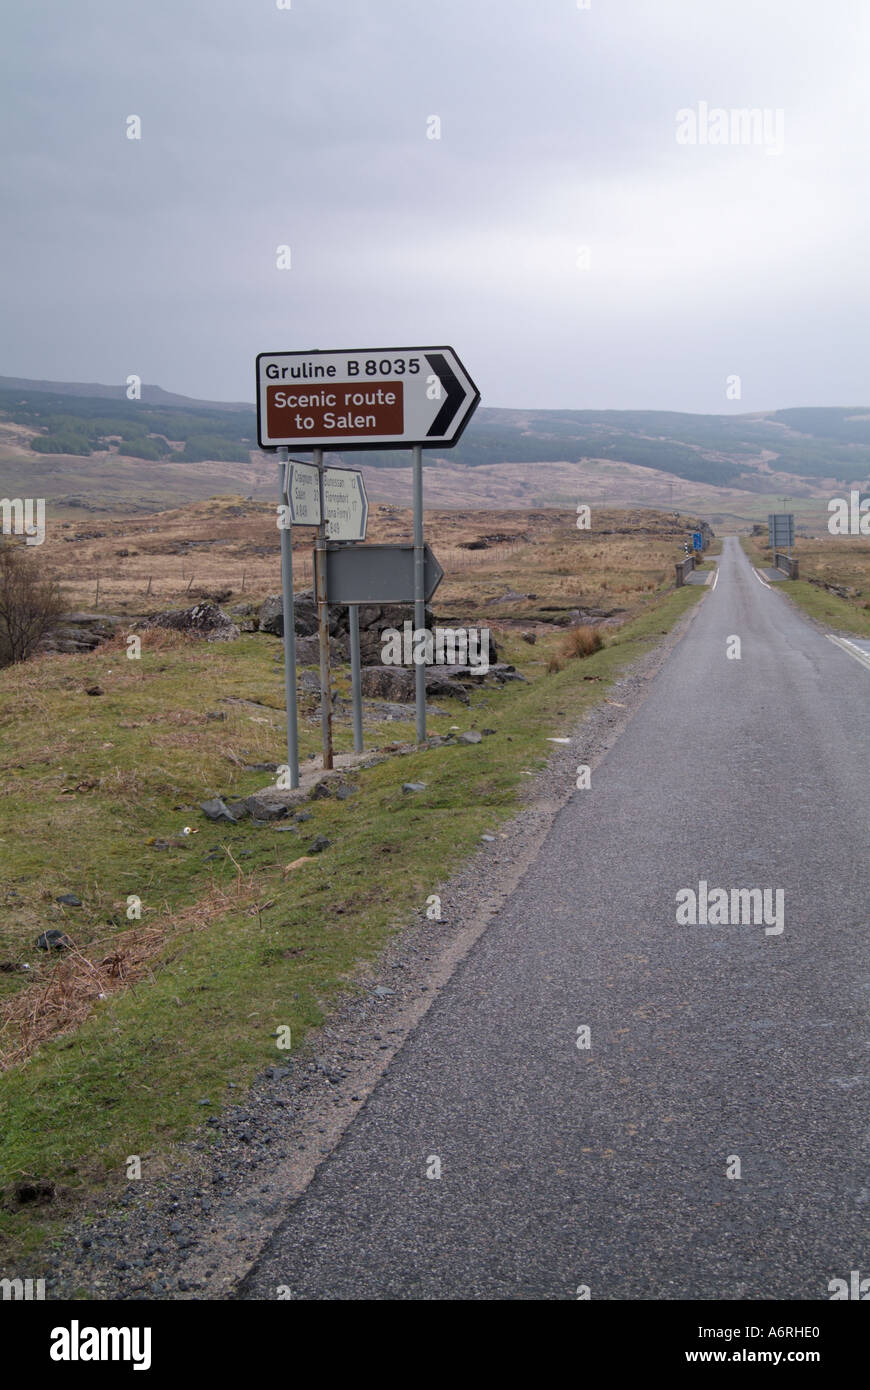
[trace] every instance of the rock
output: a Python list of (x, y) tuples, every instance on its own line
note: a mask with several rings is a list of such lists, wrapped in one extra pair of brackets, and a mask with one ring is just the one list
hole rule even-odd
[[(297, 667), (309, 665), (319, 665), (320, 657), (320, 647), (319, 638), (317, 634), (309, 636), (301, 636), (297, 637), (295, 646)], [(337, 637), (330, 637), (329, 642), (330, 661), (332, 665), (338, 665), (349, 661), (349, 641), (346, 635), (341, 634)], [(283, 653), (278, 653), (275, 659), (283, 662)]]
[(241, 820), (249, 814), (249, 808), (246, 800), (242, 799), (229, 803), (227, 808), (231, 816), (236, 820)]
[(215, 604), (204, 602), (187, 609), (166, 611), (156, 615), (147, 622), (146, 626), (156, 626), (185, 632), (191, 635), (205, 637), (207, 641), (224, 640), (232, 640), (240, 636), (240, 630), (222, 610)]
[[(415, 669), (406, 667), (388, 665), (364, 666), (361, 672), (361, 689), (364, 696), (401, 704), (413, 702), (415, 698), (416, 684)], [(468, 697), (462, 686), (441, 674), (447, 667), (436, 672), (434, 668), (428, 668), (426, 675), (426, 695), (457, 698), (468, 704)]]
[(361, 688), (363, 696), (402, 703), (413, 700), (415, 692), (415, 675), (413, 670), (399, 666), (371, 665), (363, 668), (361, 672)]
[(378, 985), (372, 989), (372, 993), (379, 998), (385, 998), (393, 995), (394, 991), (387, 987)]
[(420, 782), (410, 782), (403, 784), (402, 789), (403, 793), (412, 793), (422, 791), (426, 789), (427, 784)]
[(252, 818), (264, 822), (280, 819), (287, 815), (288, 809), (286, 802), (277, 801), (267, 793), (256, 793), (244, 799), (244, 803)]
[(343, 800), (354, 794), (359, 789), (354, 786), (346, 784), (343, 779), (343, 774), (338, 769), (323, 774), (310, 793), (310, 800), (316, 800), (325, 799), (333, 797), (337, 799)]
[(57, 897), (56, 901), (64, 906), (78, 907), (82, 907), (82, 900), (75, 894), (71, 893), (67, 893)]
[(119, 625), (129, 624), (130, 620), (119, 616), (79, 612), (60, 615), (53, 627), (43, 636), (38, 645), (39, 651), (82, 652), (93, 650), (103, 642), (113, 637)]
[(309, 848), (311, 854), (315, 854), (320, 853), (331, 846), (331, 841), (323, 835), (319, 835), (312, 843)]
[(44, 951), (70, 949), (73, 943), (64, 933), (56, 929), (52, 929), (41, 934), (36, 938), (35, 946), (39, 949)]
[(102, 696), (105, 692), (103, 688), (98, 685), (96, 685), (87, 688), (85, 693), (90, 696)]
[(481, 837), (482, 841), (487, 842), (494, 842), (496, 837), (488, 834), (483, 834)]
[[(294, 596), (294, 626), (297, 637), (315, 635), (318, 631), (317, 608), (312, 591), (302, 591)], [(265, 599), (259, 610), (259, 630), (282, 638), (284, 634), (282, 594), (269, 596)]]
[(296, 822), (304, 822), (312, 819), (312, 813), (307, 811), (300, 811), (295, 814), (294, 818)]
[(224, 721), (228, 718), (226, 712), (220, 711), (207, 712), (207, 720), (212, 721)]
[(200, 809), (207, 818), (212, 821), (226, 821), (232, 823), (236, 823), (236, 819), (231, 813), (229, 809), (223, 800), (219, 798), (215, 798), (200, 804)]
[(478, 744), (482, 742), (482, 735), (478, 731), (472, 730), (460, 734), (457, 741), (463, 744)]
[(259, 614), (261, 605), (254, 603), (244, 602), (235, 605), (227, 610), (229, 616), (235, 620), (242, 631), (257, 631), (259, 626)]
[(485, 736), (491, 736), (498, 732), (494, 729), (489, 728), (485, 728), (480, 732)]
[(537, 633), (533, 632), (524, 632), (522, 635), (522, 639), (530, 645), (535, 645), (537, 640)]

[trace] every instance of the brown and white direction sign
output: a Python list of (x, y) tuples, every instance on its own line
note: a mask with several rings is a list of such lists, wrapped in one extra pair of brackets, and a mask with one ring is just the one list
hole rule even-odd
[(262, 353), (257, 356), (258, 443), (262, 449), (278, 448), (343, 450), (451, 446), (458, 440), (480, 400), (479, 392), (451, 347), (354, 350)]

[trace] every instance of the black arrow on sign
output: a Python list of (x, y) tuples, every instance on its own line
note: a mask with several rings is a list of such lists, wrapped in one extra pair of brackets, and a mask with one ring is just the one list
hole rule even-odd
[(439, 379), (446, 392), (446, 398), (427, 432), (427, 437), (438, 437), (446, 435), (455, 417), (466, 398), (466, 393), (443, 354), (427, 354), (426, 359)]

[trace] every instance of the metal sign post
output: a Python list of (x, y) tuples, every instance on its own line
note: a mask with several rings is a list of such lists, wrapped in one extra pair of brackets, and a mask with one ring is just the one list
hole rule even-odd
[[(414, 568), (414, 597), (415, 628), (418, 633), (425, 628), (425, 562), (423, 532), (423, 487), (422, 448), (418, 445), (413, 447)], [(423, 662), (417, 661), (415, 675), (416, 731), (417, 743), (421, 744), (426, 738), (426, 670)]]
[[(282, 582), (285, 700), (287, 731), (287, 760), (291, 789), (299, 786), (298, 730), (296, 683), (295, 620), (292, 560), (292, 534), (290, 525), (280, 527), (280, 539)], [(278, 452), (279, 504), (284, 503), (288, 464), (288, 449), (279, 447)]]
[(354, 751), (358, 753), (363, 751), (363, 734), (361, 680), (359, 634), (359, 605), (351, 602), (348, 606), (349, 616), (349, 635), (351, 666), (352, 711)]
[(318, 526), (315, 550), (315, 595), (317, 604), (320, 659), (321, 723), (323, 758), (322, 769), (327, 770), (333, 767), (329, 640), (329, 619), (327, 585), (326, 557), (327, 526), (323, 482), (323, 450), (318, 448), (313, 451), (313, 461), (319, 472), (321, 522)]

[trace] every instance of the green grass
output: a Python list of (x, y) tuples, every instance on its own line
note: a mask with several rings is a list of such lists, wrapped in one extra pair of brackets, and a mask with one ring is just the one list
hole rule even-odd
[[(123, 909), (128, 893), (142, 897), (144, 923), (161, 922), (167, 931), (151, 980), (98, 1003), (81, 1026), (44, 1044), (28, 1062), (0, 1074), (0, 1184), (24, 1175), (53, 1179), (65, 1193), (56, 1209), (0, 1209), (0, 1253), (17, 1256), (57, 1233), (62, 1217), (77, 1200), (107, 1199), (123, 1182), (126, 1156), (139, 1154), (147, 1177), (176, 1142), (226, 1101), (229, 1080), (241, 1087), (280, 1055), (274, 1036), (279, 1025), (290, 1025), (295, 1051), (363, 962), (372, 961), (403, 922), (517, 806), (522, 770), (542, 767), (548, 756), (547, 734), (567, 732), (628, 661), (650, 646), (705, 590), (682, 588), (612, 636), (606, 649), (548, 676), (545, 663), (559, 636), (531, 648), (516, 637), (504, 642), (507, 659), (523, 663), (530, 682), (472, 695), (472, 706), (429, 721), (431, 733), (455, 725), (496, 728), (480, 745), (439, 748), (392, 757), (353, 776), (360, 790), (349, 801), (319, 800), (306, 804), (313, 817), (295, 833), (246, 825), (211, 828), (195, 807), (206, 795), (241, 795), (269, 782), (268, 774), (243, 772), (237, 761), (282, 761), (283, 725), (251, 723), (269, 713), (219, 703), (226, 695), (280, 705), (279, 643), (251, 636), (224, 647), (190, 643), (148, 651), (135, 663), (116, 650), (39, 662), (0, 673), (4, 780), (8, 790), (0, 811), (0, 841), (8, 899), (0, 932), (1, 957), (39, 963), (35, 933), (59, 922), (85, 948), (129, 927)], [(206, 914), (203, 924), (171, 924), (174, 915), (219, 889), (231, 895), (240, 880), (230, 852), (243, 870), (245, 892), (238, 906)], [(185, 848), (158, 851), (148, 839), (177, 833), (185, 823), (200, 829)], [(283, 878), (281, 871), (323, 833), (332, 847)], [(42, 987), (18, 974), (0, 975), (1, 996)], [(62, 914), (52, 899), (64, 891), (78, 892), (85, 906)], [(320, 725), (302, 719), (302, 754), (315, 748)], [(413, 738), (412, 726), (390, 724), (384, 738)], [(400, 784), (420, 779), (428, 786), (410, 801)], [(350, 747), (347, 725), (338, 727), (336, 747)], [(71, 796), (62, 792), (87, 778), (96, 784)], [(82, 693), (95, 680), (107, 691), (98, 698)], [(207, 720), (209, 710), (230, 711), (227, 721)], [(213, 846), (221, 849), (220, 859), (204, 859)]]
[[(864, 637), (870, 636), (870, 610), (865, 605), (865, 600), (859, 592), (854, 599), (844, 599), (807, 579), (783, 580), (781, 591), (812, 618), (837, 630)], [(769, 568), (771, 563), (770, 551), (756, 544), (759, 538), (743, 536), (740, 543), (752, 563), (759, 568)], [(854, 583), (856, 576), (850, 568), (848, 573), (831, 572), (827, 576), (828, 582)], [(827, 554), (843, 556), (843, 551), (836, 551), (837, 538), (832, 538), (825, 543)], [(798, 546), (794, 552), (802, 566), (807, 564)], [(843, 557), (848, 565), (850, 557)], [(821, 548), (817, 540), (816, 549)], [(859, 573), (858, 579), (865, 577)]]

